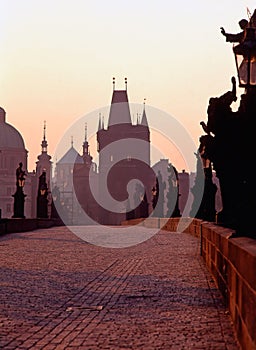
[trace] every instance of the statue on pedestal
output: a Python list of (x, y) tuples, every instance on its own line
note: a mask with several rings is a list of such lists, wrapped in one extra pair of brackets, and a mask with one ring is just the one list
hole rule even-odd
[(167, 210), (166, 217), (170, 218), (170, 217), (174, 218), (175, 217), (181, 217), (181, 215), (179, 207), (179, 199), (180, 195), (179, 190), (179, 183), (178, 172), (176, 168), (170, 163), (169, 162), (167, 170), (169, 174), (168, 178), (168, 182), (169, 186), (168, 187), (168, 191), (166, 195), (167, 201)]
[[(194, 186), (191, 190), (194, 196), (194, 201), (193, 205), (191, 209), (191, 216), (195, 216), (196, 218), (212, 222), (214, 222), (216, 218), (215, 201), (215, 197), (217, 190), (217, 186), (213, 183), (212, 176), (212, 163), (208, 154), (209, 151), (211, 153), (213, 137), (209, 133), (200, 137), (200, 145), (198, 150), (195, 154), (197, 158), (197, 174)], [(195, 212), (196, 208), (198, 210)]]
[(46, 172), (45, 169), (39, 177), (39, 182), (37, 200), (37, 218), (48, 218), (48, 189), (46, 181)]
[(166, 185), (166, 184), (163, 180), (162, 174), (159, 170), (158, 173), (156, 177), (155, 184), (152, 189), (151, 191), (152, 195), (152, 204), (153, 212), (152, 216), (157, 217), (164, 217), (164, 192)]
[(14, 198), (14, 213), (12, 217), (15, 218), (25, 218), (24, 213), (24, 204), (26, 195), (24, 194), (23, 189), (23, 188), (25, 184), (25, 178), (26, 174), (24, 170), (22, 169), (23, 165), (21, 161), (18, 167), (16, 170), (16, 191), (14, 195), (12, 195)]

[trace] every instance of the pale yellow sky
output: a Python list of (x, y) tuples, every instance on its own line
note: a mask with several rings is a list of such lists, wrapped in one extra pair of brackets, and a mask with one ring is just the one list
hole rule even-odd
[[(80, 118), (109, 104), (111, 100), (112, 88), (112, 77), (116, 76), (116, 89), (124, 89), (124, 78), (128, 77), (128, 95), (131, 103), (142, 104), (145, 97), (147, 105), (161, 110), (175, 118), (188, 131), (196, 146), (202, 131), (199, 124), (201, 120), (206, 120), (206, 110), (210, 96), (218, 96), (231, 88), (230, 78), (236, 75), (235, 63), (232, 51), (232, 44), (226, 42), (219, 29), (223, 25), (227, 32), (239, 32), (238, 20), (247, 17), (246, 6), (253, 12), (256, 6), (255, 1), (229, 1), (218, 0), (207, 2), (202, 0), (172, 1), (165, 0), (151, 1), (131, 1), (49, 0), (0, 0), (0, 44), (1, 64), (0, 105), (6, 110), (8, 122), (17, 128), (23, 135), (26, 147), (29, 152), (29, 170), (34, 170), (36, 157), (40, 153), (44, 119), (47, 123), (47, 137), (49, 145), (49, 153), (53, 155), (58, 143), (73, 123)], [(165, 154), (172, 162), (173, 150), (166, 149)], [(175, 157), (179, 171), (185, 165)], [(74, 144), (78, 151), (82, 147), (75, 138)], [(168, 130), (165, 125), (161, 125), (160, 129)]]

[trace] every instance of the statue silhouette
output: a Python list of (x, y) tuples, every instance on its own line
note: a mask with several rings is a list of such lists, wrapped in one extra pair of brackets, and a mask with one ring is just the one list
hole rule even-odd
[(24, 213), (24, 204), (26, 195), (23, 192), (23, 188), (25, 184), (25, 178), (26, 174), (24, 170), (22, 168), (24, 163), (20, 162), (19, 165), (16, 170), (16, 191), (14, 195), (11, 196), (14, 197), (14, 213), (12, 217), (15, 218), (25, 218)]
[(23, 164), (24, 163), (20, 162), (18, 168), (16, 170), (16, 186), (17, 188), (22, 187), (24, 187), (25, 182), (25, 178), (26, 174), (24, 170), (23, 172), (22, 166), (23, 168)]
[(226, 37), (226, 41), (229, 42), (239, 42), (239, 43), (243, 42), (243, 41), (245, 37), (245, 30), (247, 27), (249, 23), (246, 19), (243, 19), (239, 21), (239, 25), (242, 30), (243, 31), (236, 34), (226, 33), (223, 27), (219, 28), (221, 29), (221, 33)]

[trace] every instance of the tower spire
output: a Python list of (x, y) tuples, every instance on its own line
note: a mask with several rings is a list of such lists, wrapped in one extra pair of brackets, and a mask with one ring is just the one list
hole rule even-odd
[(125, 89), (127, 92), (127, 78), (125, 78)]
[(85, 121), (85, 142), (87, 142), (87, 124)]
[(43, 134), (43, 139), (41, 145), (42, 149), (42, 153), (45, 152), (47, 153), (47, 148), (48, 144), (46, 138), (46, 121), (44, 121)]
[(98, 131), (102, 129), (102, 124), (101, 113), (99, 113), (99, 118), (98, 127)]
[(44, 127), (43, 136), (43, 140), (46, 140), (46, 121), (44, 121)]
[(115, 89), (115, 77), (113, 77), (113, 92)]
[(74, 144), (73, 140), (73, 136), (71, 136), (71, 146), (73, 149), (73, 144)]
[(143, 112), (141, 120), (141, 125), (148, 127), (147, 116), (146, 118), (145, 104), (146, 98), (144, 98), (143, 105)]
[(137, 125), (139, 125), (140, 124), (139, 113), (137, 113)]
[(83, 145), (83, 155), (89, 155), (89, 145), (87, 137), (87, 123), (85, 123), (85, 137)]

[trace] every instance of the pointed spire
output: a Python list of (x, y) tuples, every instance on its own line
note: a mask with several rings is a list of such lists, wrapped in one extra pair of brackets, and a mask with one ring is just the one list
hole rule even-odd
[(127, 78), (125, 78), (125, 89), (127, 92)]
[(139, 117), (139, 113), (137, 113), (137, 125), (141, 124), (140, 123)]
[(113, 77), (113, 92), (115, 89), (115, 77)]
[(145, 109), (145, 104), (146, 98), (144, 98), (143, 107), (143, 112), (141, 121), (141, 125), (148, 127), (148, 125)]
[(102, 129), (102, 124), (101, 113), (99, 113), (99, 118), (98, 127), (98, 131)]
[(85, 137), (83, 145), (83, 155), (87, 154), (88, 156), (89, 152), (89, 144), (87, 138), (87, 123), (85, 123)]
[(102, 129), (104, 129), (104, 114), (102, 117)]
[(46, 121), (44, 121), (44, 127), (43, 136), (43, 140), (46, 140)]
[(73, 144), (74, 144), (73, 140), (73, 136), (71, 136), (71, 148), (73, 148)]
[(47, 146), (48, 146), (46, 138), (46, 121), (44, 121), (43, 134), (43, 139), (41, 145), (42, 149), (42, 153), (45, 152), (47, 153)]
[(85, 121), (85, 139), (84, 139), (86, 143), (87, 141), (87, 124)]

